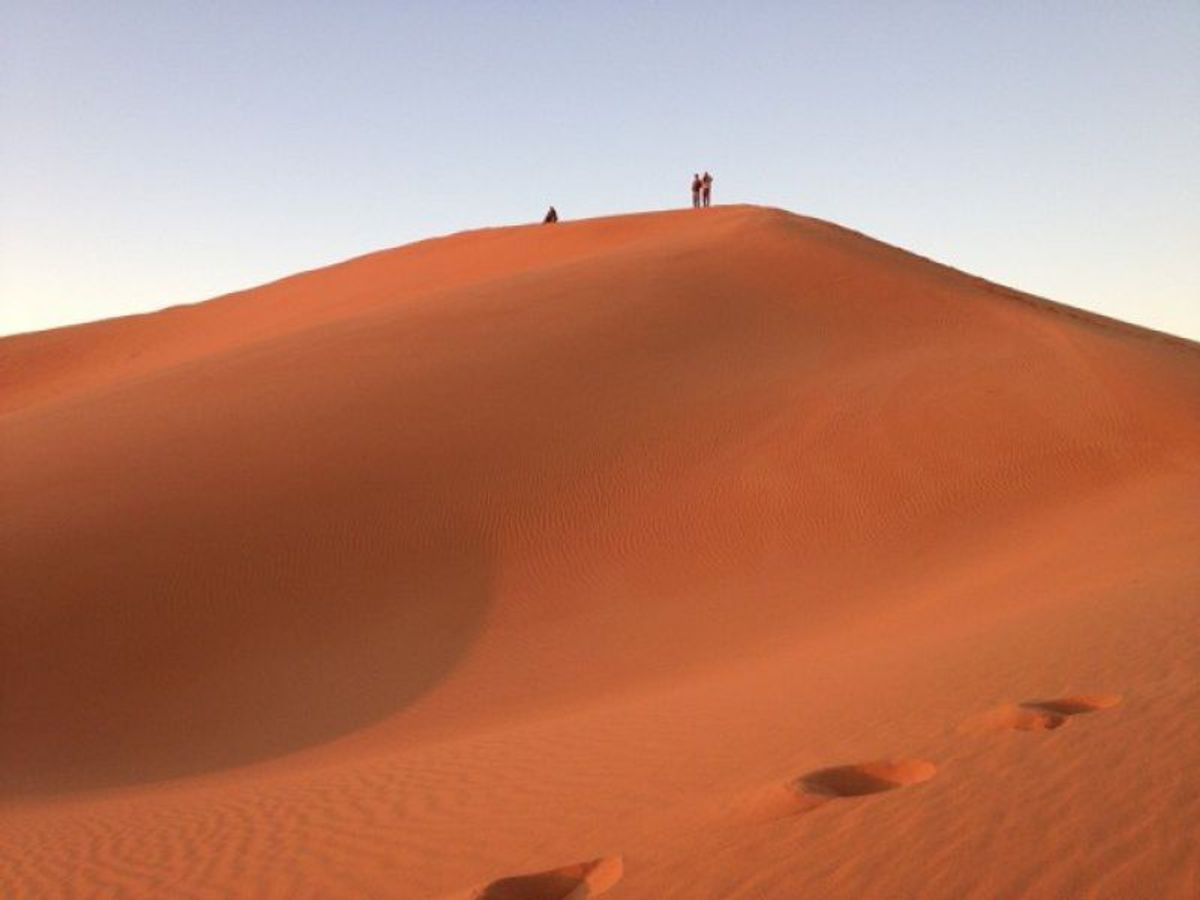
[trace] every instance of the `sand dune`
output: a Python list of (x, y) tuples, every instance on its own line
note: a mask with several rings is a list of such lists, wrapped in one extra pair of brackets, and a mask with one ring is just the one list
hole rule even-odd
[(374, 254), (198, 305), (0, 340), (4, 591), (0, 661), (0, 892), (6, 896), (679, 898), (1196, 896), (1200, 887), (1200, 515), (1200, 347), (1010, 291), (821, 221), (745, 206), (470, 232)]

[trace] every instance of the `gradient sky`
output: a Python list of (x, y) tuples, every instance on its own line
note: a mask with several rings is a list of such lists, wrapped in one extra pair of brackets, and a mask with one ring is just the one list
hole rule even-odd
[(712, 169), (715, 201), (764, 203), (832, 220), (994, 281), (1200, 340), (1200, 2), (826, 2), (736, 3), (562, 2), (209, 2), (173, 0), (0, 0), (0, 332), (11, 333), (195, 301), (377, 249), (460, 229), (536, 220), (552, 201), (565, 218), (686, 205), (691, 172)]

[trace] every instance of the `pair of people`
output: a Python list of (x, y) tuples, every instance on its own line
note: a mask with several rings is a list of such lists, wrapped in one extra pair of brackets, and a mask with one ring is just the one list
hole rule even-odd
[(707, 171), (702, 176), (695, 172), (692, 184), (692, 200), (694, 208), (707, 207), (711, 206), (711, 188), (713, 180), (713, 176)]

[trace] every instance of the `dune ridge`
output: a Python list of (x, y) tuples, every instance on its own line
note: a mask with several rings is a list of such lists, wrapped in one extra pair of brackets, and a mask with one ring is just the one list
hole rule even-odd
[(587, 860), (606, 861), (605, 897), (1131, 896), (1191, 897), (1200, 879), (1200, 785), (1193, 778), (1200, 728), (1187, 713), (1200, 685), (1200, 347), (1012, 291), (817, 220), (757, 207), (722, 207), (470, 232), (381, 252), (190, 307), (0, 340), (5, 586), (0, 718), (0, 881), (7, 896), (525, 896), (520, 891), (589, 891)]

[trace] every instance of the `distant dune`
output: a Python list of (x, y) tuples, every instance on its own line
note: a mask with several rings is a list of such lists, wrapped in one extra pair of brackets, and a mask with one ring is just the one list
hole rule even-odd
[(758, 207), (721, 207), (469, 232), (377, 253), (198, 305), (0, 340), (3, 614), (0, 618), (0, 894), (6, 897), (623, 898), (1196, 898), (1200, 876), (1200, 346), (1004, 289), (825, 222)]

